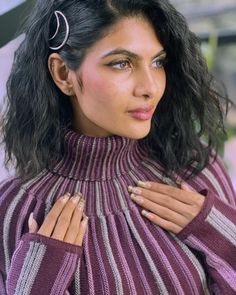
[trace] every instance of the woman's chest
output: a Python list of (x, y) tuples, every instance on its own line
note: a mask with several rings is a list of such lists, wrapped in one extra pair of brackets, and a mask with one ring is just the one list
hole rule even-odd
[(138, 215), (136, 210), (128, 210), (123, 213), (109, 216), (91, 219), (89, 224), (88, 229), (84, 243), (83, 253), (73, 280), (70, 287), (70, 294), (115, 294), (119, 295), (168, 294), (192, 294), (196, 295), (201, 294), (209, 294), (207, 286), (207, 279), (203, 267), (193, 251), (173, 235), (171, 235), (149, 221)]

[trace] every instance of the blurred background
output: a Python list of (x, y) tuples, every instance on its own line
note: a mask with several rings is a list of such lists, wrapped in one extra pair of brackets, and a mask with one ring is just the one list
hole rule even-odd
[[(213, 72), (217, 79), (223, 82), (227, 88), (230, 99), (236, 104), (236, 0), (170, 0), (175, 6), (186, 18), (192, 31), (193, 31), (200, 37), (202, 44), (202, 49), (210, 70)], [(19, 27), (22, 21), (31, 9), (34, 0), (1, 0), (0, 5), (0, 65), (1, 69), (0, 74), (0, 109), (3, 110), (4, 106), (4, 97), (6, 94), (6, 82), (9, 75), (15, 51), (25, 36), (19, 32)], [(231, 106), (226, 122), (228, 138), (224, 143), (224, 147), (221, 152), (221, 154), (232, 180), (235, 189), (236, 191), (236, 109)], [(10, 175), (14, 174), (14, 170), (6, 171), (3, 164), (4, 156), (4, 151), (2, 147), (0, 149), (0, 182)]]

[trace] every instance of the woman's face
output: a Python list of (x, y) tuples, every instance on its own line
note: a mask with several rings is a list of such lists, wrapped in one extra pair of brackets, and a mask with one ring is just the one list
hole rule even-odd
[[(73, 125), (74, 129), (83, 134), (94, 137), (104, 137), (112, 135), (117, 135), (135, 139), (140, 139), (144, 137), (149, 133), (151, 126), (151, 120), (154, 112), (165, 90), (166, 82), (166, 75), (163, 66), (166, 56), (163, 46), (160, 43), (152, 26), (142, 18), (134, 17), (124, 19), (114, 26), (107, 36), (96, 43), (88, 52), (81, 66), (77, 71), (72, 73), (72, 79), (75, 96), (71, 97), (74, 112)], [(83, 89), (80, 89), (78, 79), (82, 79)]]

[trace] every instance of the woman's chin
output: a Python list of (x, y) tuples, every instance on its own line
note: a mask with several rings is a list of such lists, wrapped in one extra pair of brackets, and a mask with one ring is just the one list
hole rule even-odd
[(140, 126), (140, 127), (139, 129), (137, 125), (135, 129), (128, 130), (128, 128), (123, 136), (127, 137), (131, 139), (136, 139), (136, 140), (144, 138), (149, 134), (151, 127), (151, 125), (149, 124), (146, 126)]

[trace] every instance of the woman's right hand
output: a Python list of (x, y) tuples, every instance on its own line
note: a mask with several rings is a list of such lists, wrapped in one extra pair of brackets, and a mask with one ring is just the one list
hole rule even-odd
[[(83, 213), (85, 201), (80, 193), (75, 194), (74, 196), (70, 198), (70, 194), (67, 193), (56, 201), (46, 217), (42, 225), (38, 231), (37, 221), (33, 218), (32, 212), (29, 219), (29, 232), (36, 232), (42, 235), (76, 245), (81, 246), (86, 232), (88, 221), (88, 217)], [(83, 219), (81, 221), (82, 215)]]

